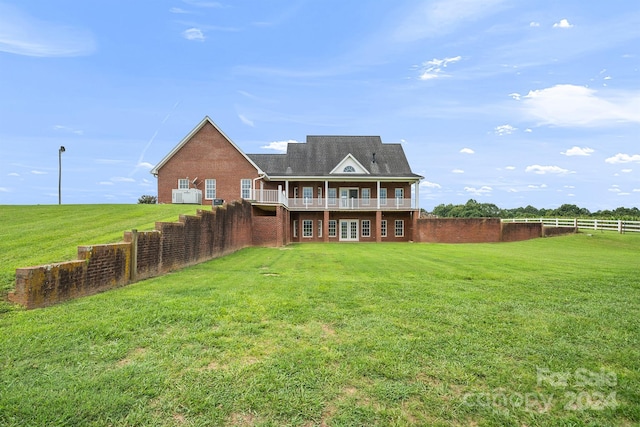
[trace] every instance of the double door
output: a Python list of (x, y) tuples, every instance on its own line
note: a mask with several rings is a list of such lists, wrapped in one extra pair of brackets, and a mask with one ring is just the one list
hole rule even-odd
[(340, 234), (339, 241), (358, 241), (358, 225), (359, 221), (352, 219), (339, 219), (340, 229)]

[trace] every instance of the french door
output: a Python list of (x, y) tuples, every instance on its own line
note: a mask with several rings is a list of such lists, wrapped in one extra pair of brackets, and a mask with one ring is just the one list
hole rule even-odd
[(348, 219), (350, 220), (339, 220), (340, 228), (340, 236), (339, 241), (358, 241), (358, 220)]

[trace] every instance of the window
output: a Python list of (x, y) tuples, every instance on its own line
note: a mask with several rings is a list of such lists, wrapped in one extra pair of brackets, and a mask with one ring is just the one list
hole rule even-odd
[(380, 188), (380, 192), (379, 197), (380, 201), (380, 205), (386, 205), (387, 203), (387, 189), (385, 188)]
[(368, 188), (362, 188), (361, 191), (361, 196), (363, 205), (367, 205), (367, 207), (370, 203), (370, 189)]
[(216, 180), (214, 179), (205, 179), (205, 199), (215, 199), (216, 197)]
[(329, 220), (328, 227), (328, 233), (329, 237), (336, 237), (337, 223), (337, 221), (335, 220)]
[(395, 198), (398, 199), (403, 199), (404, 197), (404, 189), (402, 188), (396, 188), (395, 191)]
[(356, 172), (355, 168), (352, 166), (346, 166), (343, 170), (343, 172), (348, 173), (352, 173)]
[(318, 226), (317, 235), (318, 237), (322, 237), (323, 233), (323, 222), (322, 220), (318, 220), (317, 222)]
[(370, 222), (371, 224), (370, 220), (362, 220), (361, 229), (362, 238), (363, 237), (370, 237), (371, 235)]
[(297, 238), (298, 236), (298, 220), (293, 220), (292, 223), (293, 228), (292, 233), (294, 238)]
[(305, 205), (312, 204), (313, 202), (313, 188), (311, 187), (303, 187), (303, 197), (304, 203)]
[(403, 237), (404, 235), (404, 220), (396, 220), (395, 223), (395, 236), (398, 237)]
[(335, 188), (329, 188), (328, 191), (329, 204), (331, 205), (335, 205), (336, 203), (337, 193), (337, 189)]
[(178, 179), (178, 189), (189, 189), (189, 180), (187, 179)]
[(387, 237), (387, 220), (381, 220), (381, 237)]
[(311, 220), (303, 220), (303, 237), (308, 238), (313, 237), (313, 221)]
[(321, 204), (322, 202), (322, 193), (323, 195), (322, 187), (318, 186), (320, 187), (317, 187), (318, 202)]
[(241, 198), (246, 199), (250, 199), (251, 197), (251, 179), (241, 179)]

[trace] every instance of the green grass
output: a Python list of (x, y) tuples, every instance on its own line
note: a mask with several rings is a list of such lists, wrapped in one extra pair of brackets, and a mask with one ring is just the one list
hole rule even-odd
[[(77, 245), (100, 244), (122, 241), (124, 232), (135, 228), (139, 230), (153, 230), (157, 221), (177, 221), (180, 214), (195, 214), (198, 207), (190, 205), (55, 205), (21, 206), (0, 205), (0, 273), (0, 301), (14, 287), (16, 268), (73, 260), (77, 255)], [(0, 305), (0, 312), (7, 309), (7, 305)]]
[(636, 425), (640, 423), (640, 236), (597, 233), (502, 244), (449, 245), (429, 244), (302, 244), (280, 249), (252, 248), (162, 277), (44, 309), (0, 313), (0, 425), (110, 425), (191, 426), (230, 425), (298, 426), (387, 425), (569, 426)]

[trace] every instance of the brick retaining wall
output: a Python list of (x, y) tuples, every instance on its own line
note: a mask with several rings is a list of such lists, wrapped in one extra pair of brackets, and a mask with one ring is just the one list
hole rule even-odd
[(158, 222), (155, 231), (141, 232), (135, 230), (124, 233), (124, 242), (109, 244), (78, 247), (78, 259), (74, 261), (16, 269), (16, 285), (14, 291), (9, 293), (9, 300), (30, 309), (48, 306), (71, 299), (97, 293), (227, 254), (240, 249), (253, 245), (251, 204), (241, 200), (210, 211), (200, 211), (194, 216), (180, 216), (179, 222), (170, 223)]

